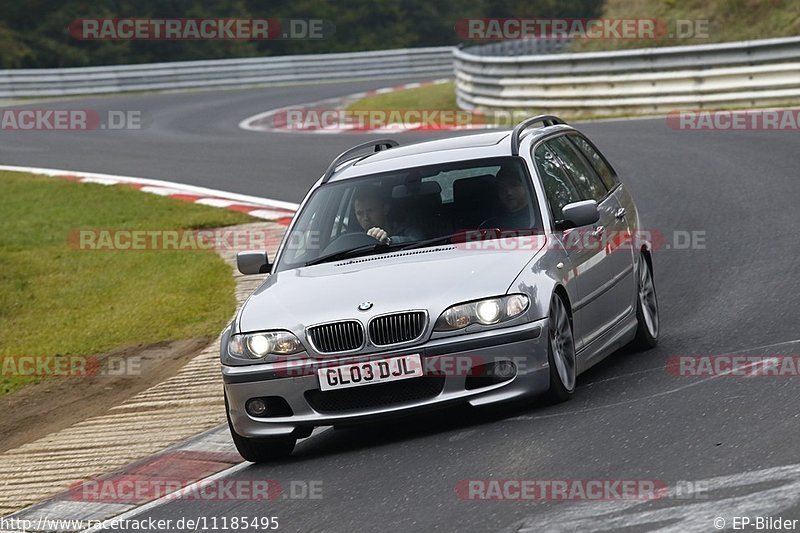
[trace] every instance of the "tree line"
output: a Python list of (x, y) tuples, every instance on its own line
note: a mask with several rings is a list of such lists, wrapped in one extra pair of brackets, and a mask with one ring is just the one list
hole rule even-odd
[[(0, 69), (86, 66), (230, 58), (355, 51), (458, 44), (461, 40), (453, 28), (458, 20), (471, 17), (546, 18), (575, 18), (600, 16), (603, 0), (272, 0), (266, 1), (244, 0), (94, 0), (0, 0)], [(71, 34), (69, 28), (77, 19), (252, 18), (322, 20), (336, 28), (334, 33), (322, 39), (217, 40), (81, 40)]]

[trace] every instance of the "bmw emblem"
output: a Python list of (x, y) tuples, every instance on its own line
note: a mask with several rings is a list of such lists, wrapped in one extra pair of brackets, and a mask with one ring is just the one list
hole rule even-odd
[(358, 305), (358, 310), (362, 311), (366, 311), (372, 308), (373, 307), (373, 303), (369, 301), (365, 301)]

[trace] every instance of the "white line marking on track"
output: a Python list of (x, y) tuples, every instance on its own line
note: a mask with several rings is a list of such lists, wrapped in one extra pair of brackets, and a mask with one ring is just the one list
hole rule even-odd
[[(665, 498), (646, 501), (606, 501), (566, 502), (551, 509), (526, 517), (503, 529), (507, 532), (550, 531), (557, 532), (631, 530), (636, 531), (656, 531), (660, 533), (682, 533), (686, 531), (715, 531), (715, 518), (720, 519), (727, 531), (733, 527), (733, 517), (778, 517), (783, 511), (800, 503), (800, 463), (696, 480), (692, 483), (703, 488), (703, 495), (697, 494), (694, 499), (682, 499), (674, 486)], [(749, 527), (740, 529), (754, 530), (754, 521)]]
[[(217, 480), (245, 469), (249, 467), (252, 463), (244, 462), (217, 473), (150, 502), (125, 512), (110, 519), (105, 520), (108, 522), (113, 521), (120, 521), (128, 519), (168, 502), (173, 501), (178, 501), (176, 495), (184, 491), (191, 491), (195, 489), (199, 492), (205, 487)], [(81, 533), (95, 533), (101, 531), (105, 531), (101, 524), (82, 530)]]
[(753, 352), (769, 348), (791, 344), (800, 344), (800, 338), (795, 340), (785, 341), (764, 345), (733, 351), (723, 352), (729, 354), (734, 354), (748, 352)]
[(526, 421), (543, 419), (582, 414), (619, 406), (628, 405), (656, 398), (673, 394), (689, 388), (694, 387), (715, 379), (762, 364), (760, 361), (746, 364), (718, 374), (682, 386), (657, 393), (652, 394), (639, 398), (576, 410), (544, 415), (523, 415), (506, 419), (512, 421)]
[(281, 209), (295, 211), (300, 207), (296, 203), (270, 199), (185, 184), (155, 179), (134, 177), (72, 170), (6, 165), (0, 165), (0, 171), (9, 171), (26, 172), (57, 177), (67, 175), (79, 176), (84, 182), (89, 180), (104, 184), (127, 183), (166, 188), (177, 189), (184, 193), (191, 193), (200, 196), (205, 196), (221, 198), (244, 202), (275, 209)]

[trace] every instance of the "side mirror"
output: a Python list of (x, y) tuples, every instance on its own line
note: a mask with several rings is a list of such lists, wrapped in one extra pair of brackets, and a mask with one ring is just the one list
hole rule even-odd
[(237, 267), (240, 273), (245, 275), (249, 275), (269, 273), (271, 270), (271, 266), (268, 259), (267, 253), (263, 251), (245, 251), (237, 253), (236, 257)]
[(591, 225), (599, 221), (600, 217), (596, 201), (592, 200), (587, 200), (568, 204), (562, 208), (562, 220), (558, 223), (559, 229), (566, 229)]

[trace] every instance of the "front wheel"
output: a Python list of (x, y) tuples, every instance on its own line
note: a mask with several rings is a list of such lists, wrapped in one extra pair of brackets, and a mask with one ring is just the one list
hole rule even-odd
[(236, 432), (231, 421), (228, 406), (227, 398), (225, 398), (225, 405), (229, 429), (235, 446), (239, 454), (247, 461), (258, 463), (262, 463), (275, 461), (289, 457), (294, 449), (296, 442), (295, 437), (251, 438), (243, 437)]
[(643, 253), (639, 259), (639, 265), (637, 275), (637, 329), (636, 336), (631, 345), (634, 349), (645, 350), (655, 347), (658, 343), (659, 329), (659, 315), (658, 304), (651, 265)]
[(577, 367), (573, 333), (567, 310), (563, 300), (558, 294), (554, 294), (550, 306), (548, 329), (548, 357), (550, 372), (550, 387), (548, 393), (549, 399), (554, 402), (563, 402), (569, 399), (575, 390), (577, 371)]

